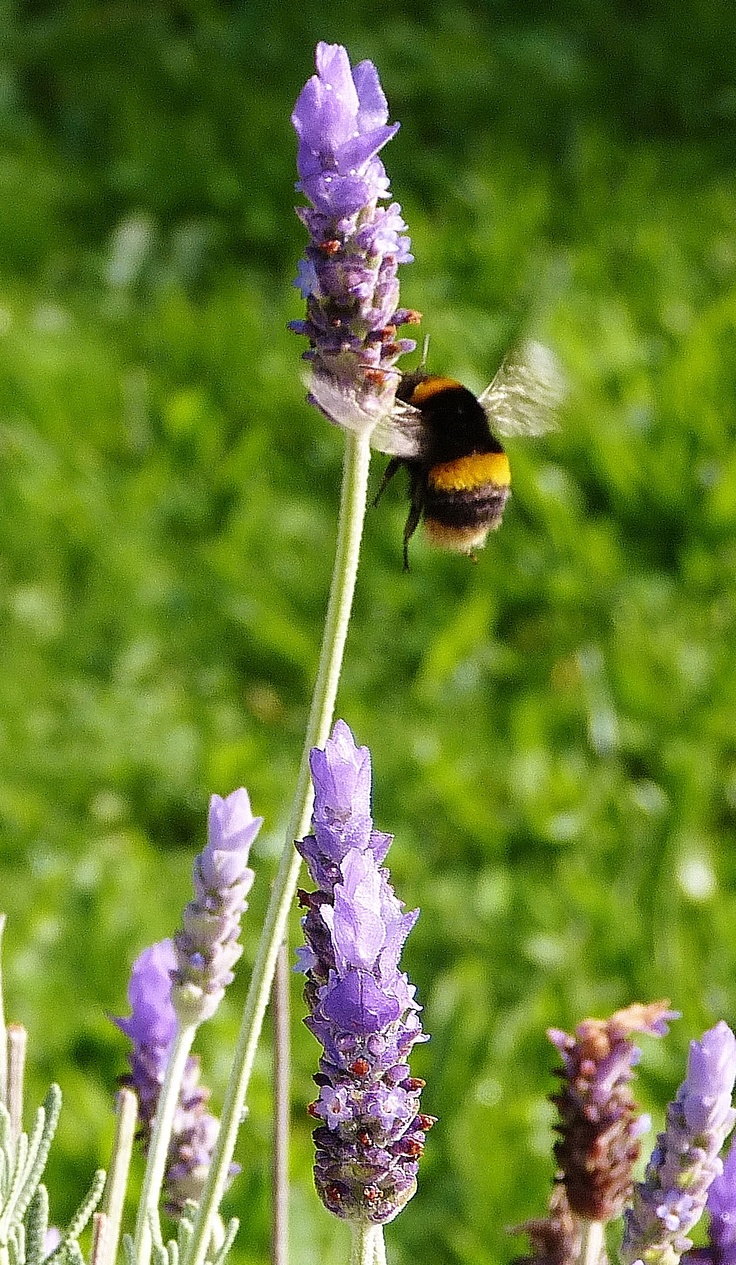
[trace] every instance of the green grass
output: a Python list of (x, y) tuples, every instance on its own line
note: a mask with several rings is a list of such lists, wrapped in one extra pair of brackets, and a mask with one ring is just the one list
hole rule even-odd
[[(510, 445), (515, 497), (477, 566), (413, 542), (411, 575), (400, 571), (404, 501), (397, 485), (369, 515), (339, 710), (374, 754), (376, 824), (396, 833), (391, 867), (399, 896), (424, 911), (405, 953), (433, 1040), (415, 1053), (427, 1109), (442, 1118), (429, 1139), (419, 1194), (388, 1232), (391, 1258), (490, 1264), (522, 1250), (505, 1228), (543, 1210), (551, 1177), (551, 1051), (544, 1029), (666, 994), (684, 1014), (665, 1043), (647, 1043), (639, 1087), (656, 1118), (681, 1077), (687, 1041), (717, 1019), (736, 1020), (736, 726), (736, 448), (736, 174), (732, 165), (734, 33), (725, 5), (651, 3), (641, 15), (623, 5), (407, 4), (397, 9), (208, 4), (131, 6), (69, 2), (7, 11), (2, 77), (0, 364), (0, 903), (10, 916), (4, 960), (7, 1013), (29, 1026), (31, 1096), (58, 1078), (67, 1097), (52, 1165), (52, 1216), (63, 1222), (110, 1146), (112, 1097), (126, 1046), (106, 1015), (123, 1011), (130, 962), (143, 945), (174, 930), (205, 829), (207, 797), (245, 783), (265, 821), (239, 979), (200, 1047), (217, 1106), (295, 776), (329, 583), (341, 456), (340, 436), (303, 403), (298, 341), (284, 327), (300, 310), (291, 282), (304, 236), (295, 218), (290, 110), (321, 37), (376, 61), (401, 131), (384, 156), (415, 243), (402, 300), (424, 311), (433, 367), (482, 387), (520, 330), (542, 337), (556, 352), (570, 384), (559, 434)], [(298, 1021), (303, 1007), (294, 980), (294, 1262), (344, 1260), (345, 1239), (312, 1194), (308, 1118), (317, 1047)], [(269, 1054), (260, 1053), (229, 1208), (243, 1219), (236, 1262), (263, 1261), (268, 1249)]]

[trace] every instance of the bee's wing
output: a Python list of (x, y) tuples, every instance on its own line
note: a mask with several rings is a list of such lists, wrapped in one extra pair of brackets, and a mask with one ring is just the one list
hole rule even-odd
[(538, 342), (526, 342), (518, 351), (503, 362), (492, 382), (478, 398), (487, 416), (492, 430), (503, 436), (525, 435), (536, 436), (557, 428), (556, 413), (564, 395), (565, 387), (561, 371), (555, 358), (548, 348)]
[(406, 460), (422, 456), (426, 441), (426, 433), (420, 410), (406, 402), (399, 400), (395, 400), (391, 413), (378, 422), (371, 437), (371, 444), (377, 451)]
[(304, 377), (311, 399), (332, 422), (346, 429), (357, 432), (371, 430), (370, 445), (378, 451), (405, 459), (410, 459), (420, 454), (422, 437), (421, 415), (419, 410), (402, 401), (395, 400), (389, 413), (381, 412), (370, 408), (371, 396), (364, 401), (360, 400), (353, 389), (348, 388), (333, 377), (325, 374), (313, 373)]

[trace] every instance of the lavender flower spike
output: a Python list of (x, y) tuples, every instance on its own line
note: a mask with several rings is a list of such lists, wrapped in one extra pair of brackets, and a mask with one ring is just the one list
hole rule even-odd
[[(129, 1056), (131, 1071), (124, 1081), (135, 1090), (138, 1098), (142, 1141), (147, 1150), (169, 1056), (178, 1025), (177, 1016), (172, 1003), (172, 977), (177, 963), (173, 942), (166, 939), (145, 949), (134, 963), (128, 990), (128, 997), (132, 1012), (130, 1018), (117, 1018), (113, 1021), (131, 1040), (133, 1048)], [(187, 1060), (168, 1152), (164, 1186), (167, 1211), (174, 1213), (181, 1212), (187, 1199), (199, 1199), (209, 1167), (219, 1122), (206, 1110), (210, 1092), (199, 1083), (200, 1071), (199, 1059), (193, 1055)], [(240, 1170), (233, 1164), (230, 1173), (231, 1178)]]
[(627, 1212), (621, 1254), (624, 1265), (642, 1262), (646, 1265), (675, 1265), (681, 1255), (693, 1246), (687, 1234), (702, 1215), (711, 1183), (723, 1172), (719, 1152), (736, 1119), (731, 1100), (736, 1071), (736, 1039), (725, 1022), (720, 1022), (698, 1041), (691, 1041), (687, 1077), (668, 1109), (666, 1131), (660, 1135), (646, 1171), (644, 1182), (635, 1186), (633, 1205)]
[(399, 354), (415, 349), (414, 340), (396, 339), (397, 327), (418, 322), (420, 314), (399, 308), (398, 264), (411, 261), (410, 243), (398, 204), (377, 205), (389, 198), (389, 183), (378, 153), (395, 134), (399, 124), (388, 125), (388, 106), (374, 64), (365, 60), (352, 69), (345, 48), (320, 42), (316, 50), (316, 73), (306, 82), (291, 117), (299, 139), (297, 159), (299, 182), (296, 187), (309, 199), (312, 207), (296, 209), (311, 237), (295, 283), (307, 301), (306, 319), (290, 323), (290, 329), (309, 338), (310, 346), (304, 357), (313, 363), (312, 398), (331, 420), (351, 430), (371, 429), (379, 418), (391, 412), (399, 376), (394, 367)]
[(250, 847), (264, 819), (253, 817), (247, 792), (241, 787), (224, 799), (214, 794), (210, 802), (207, 845), (195, 861), (194, 876), (195, 899), (186, 906), (183, 916), (183, 928), (175, 937), (176, 965), (174, 976), (173, 1004), (184, 1023), (200, 1023), (213, 1015), (234, 975), (231, 969), (243, 951), (238, 939), (242, 914), (247, 907), (247, 896), (255, 876), (247, 864)]
[(324, 750), (312, 750), (311, 767), (315, 791), (314, 834), (297, 845), (319, 890), (299, 895), (307, 911), (303, 921), (307, 946), (301, 950), (299, 967), (306, 976), (305, 996), (311, 1012), (305, 1023), (324, 1047), (315, 1081), (321, 1090), (309, 1113), (322, 1122), (315, 1131), (315, 1184), (325, 1206), (338, 1216), (357, 1223), (382, 1224), (392, 1220), (415, 1192), (418, 1161), (424, 1147), (424, 1135), (435, 1120), (419, 1112), (419, 1094), (424, 1082), (412, 1077), (406, 1061), (413, 1044), (429, 1039), (422, 1033), (414, 988), (398, 967), (402, 946), (419, 912), (405, 914), (389, 883), (387, 871), (382, 865), (392, 838), (374, 830), (370, 810), (370, 756), (367, 748), (357, 748), (347, 724), (338, 720)]
[(570, 1211), (577, 1216), (605, 1223), (620, 1215), (632, 1188), (632, 1168), (639, 1156), (641, 1135), (649, 1126), (649, 1118), (638, 1115), (638, 1108), (629, 1088), (639, 1051), (630, 1038), (634, 1032), (658, 1036), (666, 1034), (668, 1020), (677, 1017), (665, 1000), (644, 1005), (638, 1002), (613, 1014), (608, 1020), (587, 1019), (578, 1025), (574, 1037), (553, 1028), (547, 1034), (561, 1053), (564, 1066), (557, 1072), (563, 1084), (559, 1092), (551, 1097), (560, 1114), (560, 1123), (554, 1127), (559, 1135), (554, 1150)]

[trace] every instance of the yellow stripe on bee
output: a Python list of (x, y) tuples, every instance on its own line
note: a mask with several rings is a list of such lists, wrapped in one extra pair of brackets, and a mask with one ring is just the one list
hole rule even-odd
[(501, 487), (509, 486), (511, 477), (508, 459), (504, 452), (467, 455), (447, 463), (438, 464), (432, 467), (429, 473), (429, 483), (433, 489), (446, 492), (471, 490), (484, 484), (491, 483)]
[(451, 378), (431, 375), (424, 379), (420, 380), (412, 392), (410, 401), (413, 406), (418, 407), (428, 399), (446, 389), (462, 387), (460, 382)]

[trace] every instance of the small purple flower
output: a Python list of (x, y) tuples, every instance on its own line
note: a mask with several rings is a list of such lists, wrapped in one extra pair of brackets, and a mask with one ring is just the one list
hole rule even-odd
[[(178, 1021), (172, 1002), (172, 979), (177, 964), (173, 941), (166, 939), (145, 949), (134, 962), (127, 995), (133, 1012), (129, 1018), (115, 1018), (114, 1023), (132, 1040), (133, 1048), (129, 1056), (131, 1072), (125, 1080), (137, 1093), (143, 1145), (147, 1150), (170, 1051), (177, 1031)], [(180, 1213), (187, 1199), (199, 1200), (205, 1182), (219, 1123), (206, 1109), (210, 1091), (199, 1084), (200, 1064), (198, 1057), (192, 1056), (187, 1060), (169, 1147), (164, 1184), (166, 1207), (172, 1213)], [(231, 1179), (240, 1169), (233, 1164), (230, 1173)]]
[(374, 830), (370, 810), (371, 775), (369, 750), (356, 747), (348, 725), (338, 720), (324, 749), (311, 752), (311, 767), (315, 791), (314, 834), (296, 844), (319, 890), (299, 893), (307, 911), (303, 923), (308, 949), (300, 954), (299, 968), (306, 976), (305, 995), (311, 1012), (305, 1023), (324, 1047), (316, 1080), (321, 1092), (309, 1112), (323, 1122), (316, 1130), (315, 1184), (326, 1208), (345, 1219), (380, 1224), (392, 1220), (415, 1192), (417, 1168), (427, 1130), (435, 1120), (419, 1112), (420, 1081), (412, 1077), (406, 1060), (414, 1043), (428, 1039), (422, 1032), (414, 988), (399, 967), (400, 953), (419, 912), (405, 914), (382, 865), (392, 838)]
[(650, 1265), (675, 1265), (681, 1255), (693, 1246), (687, 1234), (701, 1216), (712, 1183), (724, 1171), (719, 1152), (736, 1119), (731, 1100), (736, 1072), (736, 1039), (725, 1022), (720, 1022), (698, 1041), (691, 1042), (687, 1077), (668, 1109), (666, 1131), (660, 1135), (646, 1171), (644, 1183), (635, 1185), (633, 1207), (627, 1211), (621, 1255), (626, 1265), (645, 1260)]
[(396, 339), (397, 327), (418, 322), (419, 314), (399, 308), (398, 264), (411, 261), (410, 243), (398, 204), (377, 205), (389, 197), (389, 183), (379, 152), (400, 126), (388, 123), (388, 109), (375, 66), (367, 60), (352, 68), (345, 48), (320, 42), (316, 50), (316, 70), (299, 95), (291, 118), (299, 139), (297, 165), (300, 178), (296, 188), (308, 198), (312, 207), (296, 209), (311, 237), (295, 283), (308, 303), (306, 319), (292, 322), (289, 328), (309, 338), (310, 350), (304, 356), (313, 364), (312, 398), (331, 420), (350, 429), (372, 428), (392, 407), (399, 376), (394, 366), (400, 354), (415, 349), (414, 340)]
[(184, 909), (182, 930), (175, 937), (176, 959), (173, 999), (174, 1005), (184, 1021), (200, 1023), (214, 1014), (233, 975), (232, 968), (243, 951), (238, 939), (242, 914), (247, 907), (247, 896), (255, 876), (247, 864), (250, 847), (264, 819), (252, 817), (248, 792), (241, 787), (225, 799), (213, 794), (210, 802), (207, 845), (195, 861), (193, 879), (196, 897)]
[(641, 1117), (629, 1087), (639, 1052), (629, 1037), (636, 1032), (659, 1036), (666, 1034), (668, 1021), (676, 1016), (665, 1000), (647, 1005), (636, 1003), (604, 1020), (587, 1019), (577, 1026), (574, 1038), (554, 1028), (547, 1033), (562, 1055), (564, 1067), (558, 1073), (563, 1083), (560, 1091), (551, 1097), (560, 1114), (554, 1153), (566, 1191), (568, 1207), (573, 1214), (594, 1221), (608, 1222), (620, 1214), (632, 1188), (632, 1169), (639, 1156), (641, 1135), (649, 1126), (648, 1117)]

